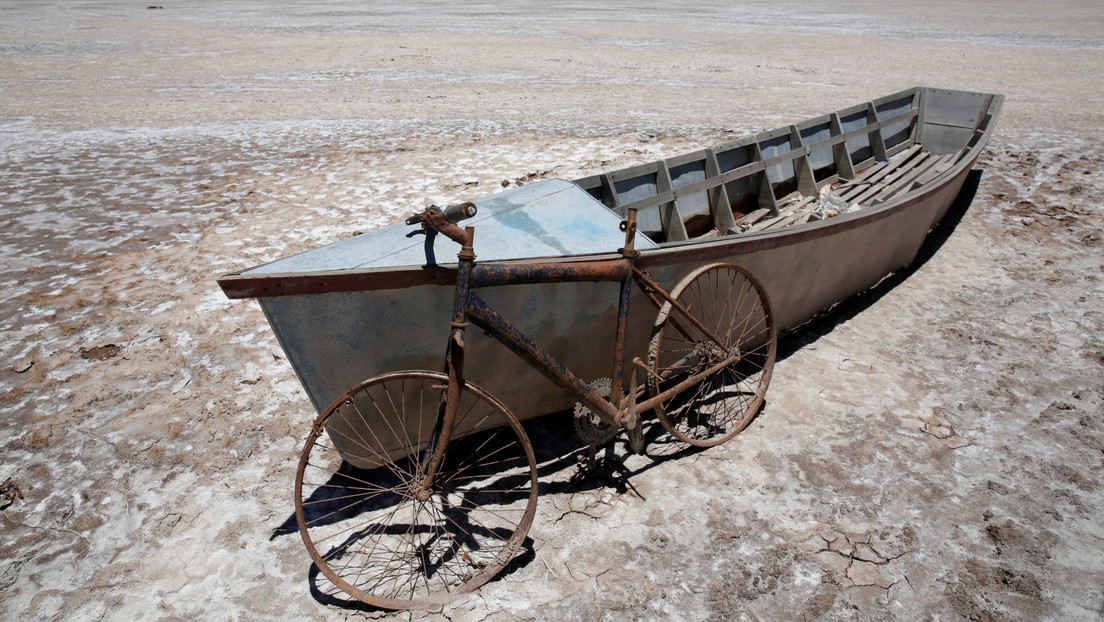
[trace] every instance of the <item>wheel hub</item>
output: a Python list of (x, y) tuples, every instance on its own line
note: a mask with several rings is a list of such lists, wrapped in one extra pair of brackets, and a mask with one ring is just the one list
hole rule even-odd
[(707, 365), (719, 362), (725, 359), (729, 354), (716, 344), (711, 341), (703, 341), (695, 344), (695, 352), (699, 361)]

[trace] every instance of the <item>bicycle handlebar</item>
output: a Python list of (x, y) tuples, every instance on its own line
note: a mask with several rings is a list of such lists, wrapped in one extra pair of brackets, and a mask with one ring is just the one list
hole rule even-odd
[(477, 206), (471, 202), (466, 202), (450, 206), (443, 209), (435, 205), (431, 206), (421, 213), (413, 215), (405, 221), (407, 225), (413, 225), (425, 222), (428, 216), (433, 213), (439, 212), (443, 212), (445, 220), (449, 223), (455, 224), (463, 220), (473, 217), (477, 214)]
[[(437, 206), (431, 206), (421, 213), (412, 216), (405, 221), (409, 225), (422, 224), (422, 231), (428, 235), (433, 231), (442, 234), (461, 245), (462, 249), (460, 256), (461, 260), (467, 258), (474, 259), (474, 254), (471, 247), (474, 234), (474, 227), (459, 228), (455, 223), (473, 216), (477, 213), (476, 204), (469, 202), (447, 207), (443, 210)], [(430, 244), (429, 237), (426, 244)]]

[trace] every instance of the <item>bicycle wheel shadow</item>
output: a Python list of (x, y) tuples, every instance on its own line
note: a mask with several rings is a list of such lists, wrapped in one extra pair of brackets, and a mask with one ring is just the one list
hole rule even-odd
[[(316, 563), (311, 563), (308, 572), (308, 582), (310, 594), (315, 601), (322, 605), (353, 611), (368, 613), (391, 612), (390, 610), (370, 605), (353, 597), (336, 586), (323, 574)], [(535, 559), (534, 543), (531, 537), (526, 537), (517, 555), (486, 584), (492, 584), (512, 574), (518, 570), (526, 566)], [(440, 612), (447, 604), (441, 606), (433, 607), (426, 610)]]
[(539, 443), (534, 443), (538, 466), (540, 495), (558, 495), (573, 494), (601, 489), (611, 489), (619, 494), (633, 494), (642, 499), (646, 499), (632, 484), (632, 478), (648, 471), (670, 460), (676, 460), (703, 450), (672, 438), (655, 418), (645, 415), (644, 434), (646, 453), (639, 456), (631, 453), (624, 433), (598, 448), (595, 467), (590, 469), (587, 464), (588, 444), (579, 438), (572, 423), (572, 413), (566, 411), (529, 420), (524, 424), (531, 439), (540, 439)]
[[(595, 469), (582, 468), (588, 446), (577, 435), (569, 412), (561, 412), (530, 420), (522, 424), (533, 445), (538, 471), (538, 496), (571, 494), (599, 489), (611, 489), (621, 494), (628, 493), (643, 497), (630, 483), (633, 476), (653, 468), (664, 461), (693, 453), (696, 449), (671, 441), (657, 421), (646, 423), (645, 434), (650, 448), (663, 454), (631, 460), (623, 436), (601, 448), (601, 456)], [(332, 474), (328, 481), (306, 500), (305, 520), (313, 526), (339, 522), (361, 514), (383, 511), (402, 503), (401, 495), (380, 495), (371, 507), (349, 507), (343, 501), (351, 483), (362, 486), (366, 480), (385, 489), (396, 479), (394, 472), (378, 469), (373, 473), (367, 473), (344, 462), (342, 467)], [(333, 584), (315, 563), (311, 563), (308, 575), (310, 594), (320, 604), (358, 611), (371, 612), (380, 610), (351, 596)], [(516, 555), (487, 583), (492, 584), (527, 566), (535, 559), (534, 540), (526, 535)], [(487, 488), (502, 490), (515, 484), (516, 474), (496, 473), (492, 470), (480, 475), (488, 478)], [(293, 513), (271, 532), (270, 540), (300, 532)], [(335, 554), (340, 557), (343, 551), (358, 545), (357, 535), (347, 535), (343, 541), (327, 545), (323, 555)], [(453, 524), (463, 523), (462, 508), (449, 520)], [(403, 531), (404, 524), (387, 528)], [(385, 533), (377, 529), (371, 535)]]

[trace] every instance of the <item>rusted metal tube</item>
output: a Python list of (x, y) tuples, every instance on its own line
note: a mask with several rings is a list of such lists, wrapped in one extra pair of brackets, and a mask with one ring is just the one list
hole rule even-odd
[[(682, 317), (677, 317), (673, 319), (675, 329), (686, 338), (691, 341), (696, 341), (679, 323), (680, 318), (686, 320), (719, 347), (725, 349), (725, 345), (714, 335), (692, 314), (677, 300), (640, 270), (633, 267), (633, 277), (638, 280), (645, 292), (653, 291), (657, 293), (665, 300), (673, 306), (667, 311), (677, 310)], [(657, 301), (653, 297), (653, 302)]]
[(596, 262), (576, 263), (492, 264), (479, 264), (474, 267), (472, 274), (472, 287), (486, 287), (506, 285), (543, 283), (624, 281), (628, 276), (632, 267), (624, 260), (610, 260)]
[[(452, 329), (446, 349), (444, 371), (449, 379), (445, 398), (440, 405), (434, 430), (435, 443), (431, 443), (433, 452), (425, 471), (423, 479), (416, 494), (420, 497), (428, 495), (437, 472), (443, 460), (445, 451), (451, 438), (464, 384), (464, 365), (465, 329), (467, 325), (467, 310), (470, 293), (470, 282), (475, 256), (473, 251), (474, 227), (467, 227), (464, 231), (463, 238), (465, 243), (459, 255), (460, 259), (456, 274), (456, 283), (451, 325)], [(455, 225), (450, 224), (447, 226), (458, 229)]]
[[(609, 401), (614, 404), (618, 404), (622, 393), (626, 331), (632, 288), (632, 279), (627, 277), (622, 282), (619, 300), (614, 342), (615, 346)], [(622, 224), (622, 229), (625, 234), (624, 246), (621, 250), (624, 261), (632, 270), (633, 260), (640, 254), (634, 250), (635, 235), (637, 227), (637, 210), (629, 209), (625, 220)], [(630, 419), (635, 419), (633, 411), (629, 411)]]
[(449, 221), (449, 216), (439, 210), (429, 211), (422, 215), (421, 221), (424, 227), (432, 228), (464, 247), (469, 249), (472, 245), (472, 234), (473, 228), (469, 227), (462, 229), (456, 225)]
[(622, 392), (626, 331), (630, 301), (633, 285), (633, 280), (627, 278), (622, 282), (614, 340), (614, 352), (613, 371), (611, 375), (611, 389), (609, 398), (612, 403), (618, 403)]
[[(638, 412), (654, 409), (656, 405), (682, 392), (703, 381), (704, 379), (739, 360), (741, 355), (737, 352), (718, 363), (706, 369), (691, 376), (657, 395), (635, 405)], [(649, 374), (655, 376), (656, 374), (637, 358), (634, 363), (645, 370)]]

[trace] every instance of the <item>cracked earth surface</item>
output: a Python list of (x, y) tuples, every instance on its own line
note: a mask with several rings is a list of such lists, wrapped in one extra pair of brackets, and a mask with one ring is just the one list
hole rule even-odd
[[(745, 9), (748, 27), (704, 20), (693, 2), (640, 12), (614, 2), (601, 16), (570, 6), (556, 16), (443, 9), (439, 18), (417, 17), (401, 4), (366, 19), (348, 3), (333, 3), (353, 17), (206, 4), (137, 14), (121, 3), (103, 2), (83, 13), (59, 5), (8, 5), (0, 31), (0, 209), (7, 224), (0, 233), (0, 618), (40, 620), (410, 619), (489, 620), (1098, 619), (1104, 615), (1104, 342), (1104, 147), (1099, 128), (1101, 32), (1095, 9), (1067, 2), (1042, 14), (985, 7), (951, 20), (904, 2), (873, 8), (799, 3), (814, 20), (779, 26), (769, 7)], [(1006, 115), (958, 203), (911, 267), (785, 338), (764, 410), (747, 430), (723, 446), (666, 460), (627, 455), (620, 439), (603, 453), (595, 473), (579, 471), (580, 446), (566, 415), (528, 423), (542, 471), (537, 518), (522, 553), (497, 580), (439, 610), (391, 613), (358, 608), (312, 570), (291, 518), (295, 463), (313, 412), (255, 303), (227, 301), (214, 277), (398, 220), (429, 202), (453, 202), (544, 177), (570, 178), (673, 155), (885, 94), (916, 83), (1006, 93)], [(889, 64), (852, 61), (844, 68), (820, 68), (807, 60), (840, 38), (870, 46)], [(851, 34), (853, 22), (888, 28), (896, 38)], [(900, 82), (899, 62), (912, 56), (933, 59)]]

